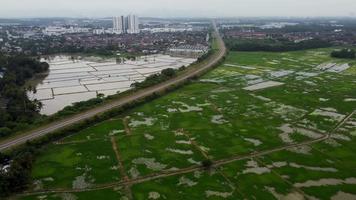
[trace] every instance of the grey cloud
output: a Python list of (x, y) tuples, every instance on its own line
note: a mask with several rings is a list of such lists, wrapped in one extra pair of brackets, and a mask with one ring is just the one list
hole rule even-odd
[(180, 17), (184, 16), (199, 17), (215, 17), (220, 16), (224, 17), (247, 16), (347, 16), (354, 15), (356, 6), (356, 0), (260, 0), (22, 0), (18, 1), (10, 0), (0, 0), (0, 17), (60, 17), (64, 16), (71, 17), (101, 17), (121, 14), (136, 13), (142, 16), (165, 17)]

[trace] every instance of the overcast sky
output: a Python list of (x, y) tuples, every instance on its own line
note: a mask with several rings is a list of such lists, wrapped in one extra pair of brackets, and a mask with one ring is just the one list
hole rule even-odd
[(116, 15), (134, 13), (141, 16), (164, 17), (225, 17), (256, 16), (356, 16), (356, 0), (0, 0), (0, 17), (101, 17), (107, 17)]

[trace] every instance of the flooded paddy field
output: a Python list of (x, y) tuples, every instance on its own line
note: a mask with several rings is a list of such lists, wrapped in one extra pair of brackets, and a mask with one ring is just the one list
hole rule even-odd
[[(21, 199), (93, 199), (101, 197), (108, 199), (265, 199), (327, 199), (342, 200), (355, 199), (356, 195), (356, 113), (356, 76), (355, 72), (356, 64), (355, 60), (334, 60), (329, 57), (330, 49), (311, 50), (285, 53), (273, 53), (231, 52), (224, 64), (192, 83), (167, 95), (133, 109), (126, 113), (88, 128), (47, 146), (37, 159), (32, 173), (34, 181), (31, 192), (39, 192), (49, 190), (63, 190), (67, 193), (53, 193), (29, 194)], [(207, 160), (214, 162), (208, 171), (200, 167)], [(247, 87), (258, 85), (258, 89), (246, 90)], [(336, 66), (345, 66), (336, 70), (327, 70)], [(264, 83), (278, 83), (269, 87)]]
[(51, 115), (63, 109), (64, 107), (76, 102), (88, 100), (96, 97), (100, 93), (106, 96), (115, 94), (119, 92), (123, 92), (130, 89), (133, 83), (142, 81), (147, 77), (153, 74), (158, 73), (167, 68), (177, 69), (183, 66), (188, 66), (196, 60), (193, 59), (173, 57), (166, 55), (155, 55), (140, 57), (136, 60), (118, 64), (114, 60), (94, 59), (86, 58), (74, 59), (70, 56), (63, 56), (65, 55), (42, 59), (50, 64), (49, 73), (36, 87), (36, 93), (31, 92), (28, 94), (31, 99), (37, 99), (43, 103), (42, 114)]

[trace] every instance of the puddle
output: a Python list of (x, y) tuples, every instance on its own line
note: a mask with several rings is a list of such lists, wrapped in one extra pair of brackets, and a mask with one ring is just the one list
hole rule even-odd
[(278, 128), (280, 130), (284, 132), (278, 135), (283, 142), (286, 143), (293, 143), (294, 141), (290, 136), (294, 131), (290, 126), (290, 124), (285, 124)]
[(169, 108), (168, 107), (167, 112), (172, 113), (179, 111), (178, 110), (174, 108)]
[(273, 101), (271, 99), (261, 96), (259, 96), (252, 94), (252, 96), (263, 101), (268, 102)]
[(280, 82), (274, 81), (265, 81), (267, 82), (258, 83), (254, 85), (253, 85), (243, 88), (245, 90), (251, 91), (260, 90), (272, 87), (275, 87), (280, 86), (285, 84)]
[(73, 194), (69, 193), (60, 193), (62, 194), (57, 194), (54, 196), (58, 196), (63, 200), (76, 200), (79, 198)]
[(149, 140), (153, 140), (154, 138), (155, 137), (149, 134), (144, 134), (144, 137)]
[(274, 71), (270, 72), (270, 76), (274, 77), (272, 78), (277, 78), (286, 76), (291, 74), (295, 72), (291, 70), (281, 70), (279, 71)]
[(181, 186), (181, 185), (191, 187), (198, 184), (197, 183), (197, 182), (192, 181), (191, 179), (187, 178), (184, 176), (183, 176), (179, 178), (179, 183), (176, 185)]
[(175, 143), (180, 144), (186, 144), (190, 145), (191, 143), (191, 141), (180, 140), (176, 140), (178, 141), (175, 141)]
[(346, 102), (352, 102), (356, 101), (356, 99), (354, 98), (347, 98), (343, 100)]
[(158, 199), (160, 198), (160, 194), (157, 192), (149, 192), (148, 200), (149, 199), (155, 199), (153, 200)]
[(276, 188), (270, 187), (265, 186), (265, 190), (266, 188), (276, 199), (283, 200), (303, 200), (305, 199), (303, 195), (298, 192), (293, 192), (286, 195), (278, 193), (275, 189)]
[(344, 71), (350, 68), (349, 64), (345, 63), (346, 64), (342, 64), (336, 65), (326, 70), (326, 71), (331, 72), (339, 73)]
[(294, 163), (289, 163), (289, 166), (295, 168), (302, 168), (313, 171), (317, 171), (330, 172), (337, 172), (338, 170), (334, 168), (324, 167), (326, 168), (318, 167), (313, 167), (309, 166), (301, 165)]
[(95, 157), (99, 160), (110, 159), (110, 156), (106, 156), (103, 155)]
[(190, 158), (189, 157), (188, 162), (192, 164), (201, 165), (201, 162), (196, 161), (192, 158)]
[(244, 138), (244, 140), (251, 143), (255, 146), (258, 146), (262, 144), (262, 142), (260, 140), (251, 138)]
[(324, 71), (331, 68), (332, 67), (336, 65), (336, 63), (324, 63), (319, 65), (316, 67), (316, 68), (320, 70)]
[(247, 66), (243, 66), (232, 64), (224, 64), (225, 66), (234, 67), (238, 67), (239, 68), (253, 70), (257, 68)]
[(228, 123), (228, 121), (224, 119), (223, 115), (215, 115), (213, 116), (212, 117), (211, 122), (217, 124), (221, 124)]
[(171, 152), (185, 155), (192, 155), (193, 153), (193, 151), (189, 150), (183, 150), (168, 148), (166, 148), (166, 150)]
[(309, 155), (310, 153), (311, 150), (312, 152), (312, 148), (308, 146), (302, 146), (298, 147), (294, 147), (287, 150), (295, 153), (297, 153)]
[(144, 121), (142, 121), (132, 120), (129, 124), (130, 127), (137, 127), (143, 125), (148, 126), (152, 126), (154, 121), (155, 121), (155, 119), (150, 117), (146, 118), (145, 117)]
[(294, 128), (294, 130), (300, 134), (308, 137), (311, 138), (315, 139), (323, 137), (323, 134), (317, 133), (311, 130), (310, 130), (303, 128)]
[(342, 145), (335, 140), (333, 139), (327, 139), (329, 140), (325, 140), (324, 143), (329, 145), (333, 147), (338, 147)]
[(206, 197), (208, 198), (212, 196), (220, 197), (222, 198), (226, 198), (230, 196), (232, 196), (232, 192), (222, 192), (207, 190), (209, 191), (205, 191)]
[(347, 193), (345, 192), (339, 191), (338, 193), (331, 197), (331, 200), (356, 200), (356, 195), (354, 194)]
[(86, 181), (86, 174), (83, 174), (83, 175), (76, 177), (74, 181), (72, 183), (72, 188), (75, 189), (84, 189), (89, 188), (92, 184)]
[(352, 141), (350, 140), (352, 139), (347, 136), (339, 134), (333, 134), (332, 133), (331, 138), (341, 140), (348, 141)]
[(319, 101), (324, 102), (329, 101), (329, 99), (323, 98), (319, 98)]
[(132, 178), (136, 178), (140, 176), (140, 172), (137, 170), (136, 166), (134, 166), (130, 168), (129, 173)]
[(246, 167), (250, 167), (242, 171), (243, 175), (244, 174), (252, 173), (260, 175), (265, 173), (269, 173), (272, 171), (269, 168), (265, 167), (259, 167), (257, 162), (253, 160), (251, 160), (247, 162)]
[(160, 171), (166, 168), (167, 166), (167, 165), (159, 163), (158, 161), (157, 163), (155, 158), (138, 158), (131, 161), (133, 162), (131, 163), (136, 164), (142, 164), (144, 165), (149, 169), (156, 171)]
[(120, 133), (124, 133), (126, 131), (124, 130), (113, 130), (107, 135), (112, 136), (116, 135)]
[(313, 187), (328, 186), (332, 186), (345, 184), (349, 184), (351, 185), (356, 184), (356, 178), (352, 177), (353, 178), (347, 178), (343, 180), (344, 179), (327, 178), (316, 180), (309, 180), (305, 182), (301, 183), (295, 183), (294, 186), (297, 187)]
[(334, 109), (330, 110), (332, 109), (326, 109), (320, 110), (322, 109), (317, 109), (312, 113), (309, 115), (314, 115), (328, 117), (339, 122), (345, 118), (345, 115), (337, 113)]
[(204, 110), (200, 107), (196, 106), (190, 106), (182, 102), (178, 102), (174, 101), (171, 103), (178, 104), (184, 108), (179, 108), (178, 110), (183, 113), (187, 112), (191, 112), (195, 111), (197, 112), (202, 111)]

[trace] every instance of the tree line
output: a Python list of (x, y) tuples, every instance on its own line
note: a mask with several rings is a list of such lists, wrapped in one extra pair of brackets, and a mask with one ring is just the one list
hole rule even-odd
[[(11, 157), (0, 152), (0, 198), (22, 191), (28, 187), (32, 180), (31, 175), (31, 170), (34, 162), (35, 156), (35, 151), (29, 148), (25, 151), (22, 151)], [(4, 166), (9, 166), (5, 169)]]
[(356, 57), (356, 53), (354, 49), (350, 49), (344, 48), (346, 49), (339, 50), (335, 50), (331, 52), (331, 57), (338, 58), (351, 59), (355, 59)]
[(42, 106), (41, 102), (37, 100), (30, 100), (27, 95), (27, 90), (25, 86), (26, 81), (34, 77), (38, 73), (46, 72), (50, 68), (48, 64), (29, 57), (19, 56), (6, 56), (0, 54), (0, 68), (3, 75), (0, 79), (0, 99), (1, 103), (0, 112), (0, 137), (8, 135), (12, 132), (20, 129), (33, 122), (40, 115), (39, 112)]
[(330, 47), (331, 45), (329, 42), (318, 39), (313, 39), (304, 41), (297, 43), (289, 41), (285, 41), (263, 40), (256, 40), (252, 39), (248, 40), (230, 39), (225, 39), (225, 42), (228, 48), (233, 51), (260, 51), (279, 52), (292, 51), (312, 49), (317, 48), (321, 48)]

